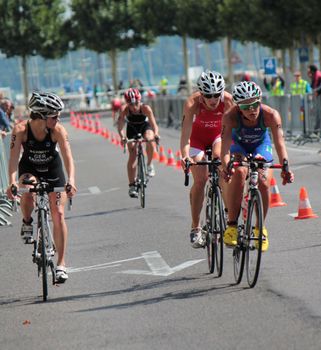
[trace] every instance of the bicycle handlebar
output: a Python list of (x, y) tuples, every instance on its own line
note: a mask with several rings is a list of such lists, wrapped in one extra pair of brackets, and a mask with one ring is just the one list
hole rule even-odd
[[(14, 196), (17, 196), (18, 194), (29, 193), (35, 193), (40, 194), (41, 192), (46, 193), (54, 193), (65, 192), (67, 193), (71, 191), (71, 186), (72, 185), (68, 184), (64, 187), (54, 187), (52, 186), (48, 183), (44, 181), (35, 182), (35, 181), (28, 179), (24, 179), (26, 180), (23, 180), (22, 184), (26, 185), (30, 185), (34, 187), (27, 187), (29, 188), (23, 187), (18, 190), (17, 186), (13, 185), (11, 187), (11, 191)], [(72, 204), (72, 198), (69, 198), (68, 205), (68, 210), (71, 210)], [(16, 203), (14, 203), (14, 207), (16, 208)]]
[(185, 161), (185, 169), (184, 174), (185, 172), (185, 178), (184, 185), (187, 186), (189, 185), (189, 168), (192, 166), (199, 165), (203, 166), (204, 165), (213, 165), (217, 168), (220, 164), (221, 166), (221, 160), (217, 158), (214, 159), (210, 161), (200, 161), (192, 163), (187, 158)]

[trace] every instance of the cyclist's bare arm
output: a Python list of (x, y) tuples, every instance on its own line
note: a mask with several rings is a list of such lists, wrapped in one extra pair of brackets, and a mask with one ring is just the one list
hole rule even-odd
[(192, 130), (194, 116), (198, 113), (199, 108), (199, 104), (198, 100), (199, 96), (199, 92), (198, 95), (194, 94), (188, 98), (184, 105), (182, 121), (181, 135), (180, 142), (180, 146), (182, 157), (182, 159), (188, 158), (189, 156), (190, 138)]
[(284, 140), (284, 136), (282, 126), (282, 122), (281, 117), (278, 111), (267, 106), (263, 105), (262, 107), (264, 114), (264, 122), (266, 126), (270, 128), (272, 135), (275, 148), (278, 155), (279, 161), (281, 165), (284, 159), (288, 159), (288, 156)]
[(10, 189), (12, 184), (16, 185), (17, 171), (20, 154), (22, 142), (24, 141), (24, 137), (26, 128), (26, 122), (21, 122), (23, 123), (16, 124), (12, 132), (11, 138), (10, 151), (10, 155), (8, 168), (9, 182), (9, 187), (7, 193), (9, 198), (12, 199), (12, 194)]
[(225, 91), (224, 94), (224, 111), (226, 112), (232, 107), (236, 105), (233, 102), (232, 95), (229, 93)]
[(221, 147), (221, 156), (220, 156), (222, 164), (224, 171), (228, 170), (227, 169), (228, 164), (230, 160), (230, 149), (232, 142), (232, 129), (236, 127), (237, 127), (237, 107), (234, 106), (228, 110), (224, 115), (222, 119), (222, 123), (221, 140), (222, 138)]
[(72, 154), (68, 136), (67, 132), (63, 126), (59, 125), (55, 128), (53, 137), (57, 140), (60, 149), (64, 164), (67, 174), (68, 177), (67, 184), (71, 185), (71, 189), (70, 194), (72, 195), (76, 192), (75, 179), (75, 171), (74, 162)]
[(125, 125), (125, 118), (128, 113), (128, 108), (127, 106), (123, 108), (122, 109), (119, 115), (119, 117), (117, 122), (117, 126), (118, 132), (121, 138), (122, 139), (126, 138), (125, 134), (123, 130)]
[(143, 114), (147, 116), (149, 122), (155, 134), (155, 136), (158, 136), (159, 134), (158, 125), (157, 125), (155, 117), (151, 107), (148, 105), (142, 105), (142, 110)]
[[(271, 129), (271, 131), (275, 148), (278, 155), (280, 165), (283, 164), (284, 160), (288, 160), (288, 155), (285, 144), (284, 139), (284, 135), (282, 127), (282, 121), (279, 112), (264, 104), (262, 107), (264, 115), (264, 121), (265, 125)], [(283, 179), (283, 184), (290, 183), (294, 181), (294, 176), (293, 172), (289, 171), (288, 172), (282, 171), (281, 176)]]

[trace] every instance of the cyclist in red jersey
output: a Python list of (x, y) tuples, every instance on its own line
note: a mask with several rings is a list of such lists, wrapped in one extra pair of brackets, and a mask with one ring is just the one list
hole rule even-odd
[(113, 124), (116, 125), (117, 121), (116, 115), (119, 114), (122, 108), (122, 100), (119, 96), (115, 96), (112, 100), (111, 102), (112, 114)]
[[(229, 93), (224, 91), (225, 87), (225, 82), (223, 76), (217, 72), (207, 70), (201, 74), (197, 81), (198, 91), (192, 94), (185, 103), (184, 108), (180, 143), (182, 158), (182, 165), (185, 169), (185, 159), (194, 162), (200, 161), (204, 158), (206, 148), (212, 147), (212, 152), (213, 158), (219, 158), (221, 147), (221, 126), (223, 114), (233, 105), (232, 97)], [(190, 192), (190, 198), (192, 221), (190, 236), (191, 242), (193, 248), (199, 248), (205, 246), (206, 242), (202, 234), (200, 223), (200, 214), (202, 209), (204, 197), (204, 190), (208, 175), (206, 167), (200, 166), (191, 167), (194, 182)]]
[[(129, 139), (134, 138), (139, 132), (143, 136), (145, 140), (159, 139), (158, 128), (151, 106), (141, 103), (141, 95), (138, 89), (131, 88), (125, 92), (124, 97), (127, 105), (122, 108), (118, 121), (118, 131), (123, 144)], [(128, 145), (129, 157), (127, 165), (127, 169), (129, 182), (129, 196), (133, 198), (137, 197), (138, 195), (135, 184), (136, 168), (137, 164), (136, 159), (136, 148), (134, 143), (129, 143)], [(155, 176), (155, 170), (152, 162), (155, 149), (155, 142), (146, 143), (147, 161), (147, 176), (151, 177)], [(127, 129), (125, 135), (124, 126), (127, 121)]]

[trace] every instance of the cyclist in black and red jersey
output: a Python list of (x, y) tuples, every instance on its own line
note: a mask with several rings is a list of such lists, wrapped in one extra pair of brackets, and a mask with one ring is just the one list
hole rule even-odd
[[(7, 192), (9, 198), (13, 199), (12, 186), (19, 187), (24, 187), (21, 182), (25, 179), (36, 180), (43, 179), (55, 187), (62, 187), (69, 184), (70, 191), (68, 193), (69, 198), (76, 193), (74, 164), (67, 133), (64, 127), (59, 122), (59, 118), (64, 105), (60, 97), (52, 93), (42, 92), (33, 92), (28, 105), (31, 111), (30, 119), (17, 124), (14, 128), (12, 133), (9, 166), (9, 186)], [(49, 193), (49, 197), (51, 216), (53, 224), (53, 232), (54, 240), (58, 255), (56, 273), (56, 280), (59, 284), (65, 282), (68, 278), (65, 261), (65, 254), (67, 243), (67, 228), (64, 216), (64, 207), (67, 197), (66, 192), (58, 193)], [(21, 230), (21, 237), (25, 243), (33, 243), (33, 235), (32, 214), (34, 207), (34, 202), (32, 193), (24, 193), (21, 198), (20, 205), (23, 217), (23, 222)], [(61, 158), (57, 150), (57, 144), (59, 147), (68, 177), (66, 182)], [(19, 162), (21, 148), (23, 152)], [(17, 184), (17, 169), (19, 180)]]
[[(133, 139), (139, 132), (143, 136), (145, 140), (151, 140), (159, 138), (158, 129), (154, 114), (150, 106), (142, 103), (141, 100), (141, 95), (138, 89), (134, 88), (130, 88), (125, 92), (124, 97), (126, 102), (126, 106), (122, 110), (118, 119), (118, 131), (123, 143), (125, 143), (127, 139)], [(136, 149), (134, 144), (128, 144), (129, 157), (127, 165), (127, 169), (129, 182), (129, 196), (134, 198), (138, 196), (135, 184), (136, 168)], [(146, 144), (147, 160), (147, 175), (152, 178), (155, 174), (155, 170), (152, 162), (155, 149), (155, 143), (151, 142)], [(127, 121), (127, 125), (126, 136), (123, 129)]]

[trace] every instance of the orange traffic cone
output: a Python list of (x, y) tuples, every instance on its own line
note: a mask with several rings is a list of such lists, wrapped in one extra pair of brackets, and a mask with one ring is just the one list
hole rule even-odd
[(157, 151), (155, 149), (153, 153), (153, 158), (151, 159), (158, 161), (159, 161), (159, 155)]
[(170, 147), (168, 150), (168, 155), (167, 166), (176, 166), (176, 164), (173, 153)]
[(284, 202), (283, 202), (277, 185), (276, 181), (274, 177), (272, 177), (270, 184), (270, 205), (268, 206), (272, 207), (285, 206), (288, 205)]
[(161, 146), (160, 147), (159, 162), (162, 163), (166, 163), (167, 161), (167, 159), (164, 153), (164, 148), (165, 147)]
[(181, 170), (182, 169), (181, 162), (181, 157), (182, 159), (181, 153), (182, 152), (178, 151), (176, 153), (176, 168), (177, 170)]
[(319, 217), (315, 214), (314, 214), (312, 209), (308, 198), (307, 191), (305, 188), (306, 187), (301, 187), (300, 191), (300, 195), (299, 204), (298, 215), (294, 218), (296, 219), (300, 219), (315, 218)]

